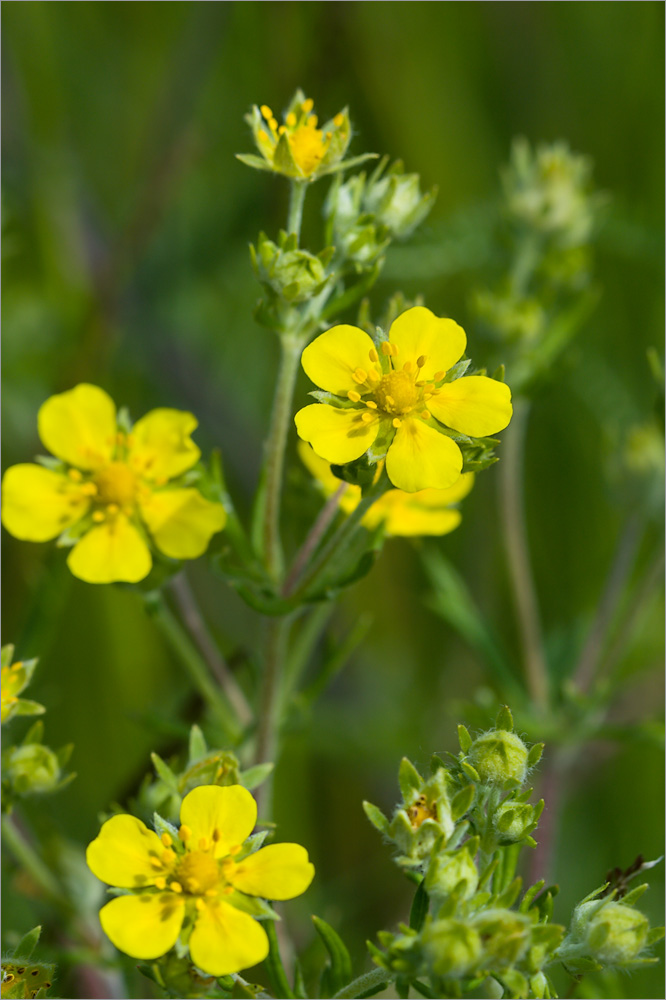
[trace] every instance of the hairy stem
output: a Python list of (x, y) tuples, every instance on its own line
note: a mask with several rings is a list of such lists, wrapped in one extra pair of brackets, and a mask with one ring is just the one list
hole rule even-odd
[(300, 242), (300, 234), (302, 221), (304, 200), (307, 186), (307, 181), (291, 180), (290, 199), (288, 213), (287, 230), (288, 234), (295, 234)]
[(516, 404), (512, 423), (506, 435), (503, 459), (500, 464), (501, 509), (508, 560), (508, 565), (513, 591), (521, 638), (527, 687), (532, 700), (538, 708), (544, 709), (548, 702), (548, 673), (543, 651), (542, 633), (536, 592), (531, 570), (525, 518), (523, 465), (525, 437), (529, 414), (529, 403), (520, 399)]
[[(291, 623), (291, 617), (272, 618), (266, 622), (266, 633), (264, 670), (255, 754), (255, 763), (272, 762), (276, 763), (279, 754), (280, 694), (287, 641)], [(269, 777), (256, 792), (262, 820), (270, 819), (272, 811), (272, 781)]]
[(286, 597), (290, 596), (301, 575), (328, 528), (339, 510), (339, 502), (349, 485), (342, 481), (340, 486), (328, 500), (320, 512), (302, 546), (295, 557), (282, 589), (282, 596)]

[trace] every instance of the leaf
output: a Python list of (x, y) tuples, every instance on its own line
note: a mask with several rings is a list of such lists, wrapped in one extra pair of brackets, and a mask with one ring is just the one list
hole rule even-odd
[(510, 710), (508, 706), (504, 705), (500, 709), (496, 718), (495, 725), (495, 729), (512, 732), (514, 727), (513, 718)]
[(461, 749), (464, 754), (467, 754), (472, 744), (472, 739), (470, 733), (463, 724), (458, 725), (458, 736)]
[(175, 826), (164, 819), (157, 812), (153, 812), (153, 823), (156, 833), (160, 837), (164, 834), (166, 834), (176, 842), (179, 840), (178, 831)]
[(404, 756), (400, 762), (398, 778), (400, 790), (404, 800), (411, 799), (414, 791), (420, 792), (424, 785), (424, 781), (412, 763)]
[(206, 741), (202, 731), (198, 725), (194, 724), (191, 728), (189, 738), (189, 747), (188, 749), (189, 765), (207, 755), (208, 749)]
[(253, 154), (235, 154), (236, 158), (241, 162), (253, 168), (267, 171), (271, 171), (273, 168), (265, 159)]
[(242, 783), (247, 790), (252, 790), (262, 784), (268, 777), (274, 768), (274, 764), (270, 762), (252, 766), (245, 771), (241, 771), (239, 776)]
[(351, 958), (345, 944), (335, 930), (323, 920), (313, 914), (312, 919), (316, 930), (322, 940), (330, 957), (329, 977), (331, 993), (335, 993), (350, 981), (352, 976)]
[(377, 830), (384, 835), (388, 835), (390, 823), (386, 816), (382, 813), (380, 809), (368, 801), (364, 801), (362, 806), (367, 817)]
[(421, 881), (415, 894), (410, 912), (409, 923), (409, 927), (420, 933), (428, 913), (430, 900), (423, 881)]
[(24, 958), (28, 959), (31, 955), (39, 939), (41, 932), (41, 925), (37, 925), (23, 936), (14, 950), (13, 958)]
[(529, 751), (527, 760), (527, 764), (529, 768), (533, 767), (540, 761), (545, 745), (544, 743), (539, 743), (532, 746)]
[(476, 792), (476, 785), (470, 784), (458, 792), (453, 798), (451, 805), (452, 818), (456, 821), (467, 813), (473, 804)]
[(159, 777), (174, 794), (179, 794), (179, 785), (177, 777), (171, 769), (162, 759), (158, 754), (153, 752), (150, 756), (154, 767)]

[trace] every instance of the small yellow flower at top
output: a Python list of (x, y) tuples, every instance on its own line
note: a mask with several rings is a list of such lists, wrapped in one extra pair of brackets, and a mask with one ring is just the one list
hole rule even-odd
[(17, 538), (33, 541), (48, 541), (66, 532), (63, 543), (76, 539), (67, 561), (72, 574), (89, 583), (138, 582), (147, 576), (152, 566), (150, 543), (167, 556), (176, 559), (194, 559), (205, 551), (212, 535), (223, 528), (227, 517), (222, 505), (206, 500), (195, 487), (179, 485), (177, 481), (201, 456), (190, 436), (197, 426), (196, 418), (188, 412), (164, 408), (152, 410), (127, 432), (119, 428), (115, 404), (102, 388), (85, 383), (48, 399), (38, 411), (38, 430), (43, 443), (63, 464), (53, 469), (36, 464), (20, 464), (9, 468), (3, 478), (2, 524)]
[(340, 112), (320, 127), (317, 116), (313, 112), (314, 102), (298, 90), (283, 117), (283, 124), (279, 123), (271, 108), (266, 105), (254, 106), (247, 119), (252, 128), (254, 138), (262, 159), (252, 155), (239, 154), (239, 159), (251, 166), (280, 173), (294, 179), (313, 180), (338, 168), (350, 142), (351, 130), (347, 109)]
[(176, 944), (183, 928), (193, 964), (213, 976), (229, 975), (259, 963), (268, 955), (268, 939), (262, 925), (246, 912), (249, 896), (273, 900), (290, 900), (306, 891), (315, 874), (305, 849), (297, 844), (272, 844), (254, 851), (245, 843), (256, 823), (257, 807), (252, 795), (241, 785), (221, 786), (198, 786), (183, 798), (178, 836), (163, 833), (161, 839), (138, 819), (129, 815), (116, 815), (104, 824), (97, 838), (88, 846), (86, 858), (89, 867), (100, 880), (131, 892), (107, 902), (99, 914), (104, 931), (118, 949), (135, 958), (148, 960), (160, 957)]
[(475, 438), (491, 435), (506, 427), (512, 417), (511, 394), (508, 385), (482, 375), (463, 376), (447, 382), (447, 373), (462, 356), (466, 346), (466, 334), (452, 319), (440, 319), (425, 307), (414, 307), (401, 314), (392, 324), (387, 339), (377, 347), (365, 331), (349, 325), (335, 326), (316, 338), (303, 352), (302, 365), (307, 375), (331, 400), (306, 406), (294, 416), (298, 434), (322, 458), (333, 464), (346, 464), (359, 458), (372, 447), (386, 457), (386, 470), (392, 485), (411, 494), (426, 489), (448, 489), (454, 485), (462, 472), (463, 455), (451, 432)]
[[(460, 511), (454, 506), (470, 492), (474, 483), (474, 473), (463, 473), (451, 488), (443, 489), (427, 489), (411, 493), (396, 489), (390, 490), (378, 498), (363, 517), (361, 524), (371, 530), (383, 523), (386, 535), (408, 537), (444, 535), (454, 530), (460, 524), (462, 517)], [(353, 484), (344, 484), (332, 472), (329, 464), (315, 453), (310, 445), (299, 441), (299, 455), (310, 472), (319, 483), (325, 495), (330, 496), (337, 492), (343, 484), (346, 488), (339, 498), (339, 507), (349, 515), (360, 503), (362, 496), (361, 487)], [(379, 475), (384, 464), (380, 461), (377, 465)]]

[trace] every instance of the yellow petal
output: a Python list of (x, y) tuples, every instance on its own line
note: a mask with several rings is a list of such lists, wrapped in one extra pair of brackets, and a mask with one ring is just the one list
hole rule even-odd
[(345, 484), (332, 473), (329, 463), (316, 454), (311, 446), (304, 441), (298, 441), (298, 451), (301, 459), (315, 479), (319, 482), (325, 495), (330, 496), (337, 492), (341, 486), (346, 485), (346, 489), (340, 498), (339, 503), (340, 508), (347, 513), (353, 511), (361, 500), (361, 487), (353, 484)]
[(67, 562), (72, 574), (88, 583), (138, 582), (147, 576), (152, 566), (152, 559), (149, 549), (138, 531), (123, 514), (119, 514), (108, 519), (105, 523), (93, 528), (84, 535), (74, 547), (68, 557)]
[(84, 383), (71, 390), (48, 398), (38, 411), (38, 429), (41, 440), (53, 455), (74, 466), (83, 469), (95, 469), (111, 461), (115, 447), (117, 429), (115, 404), (105, 391), (96, 386)]
[(370, 360), (370, 352), (374, 351), (374, 344), (371, 338), (359, 328), (348, 325), (340, 325), (332, 328), (319, 336), (303, 350), (302, 363), (305, 372), (312, 381), (321, 388), (336, 395), (344, 396), (351, 390), (363, 392), (358, 383), (352, 376), (357, 369), (361, 369), (367, 373), (372, 364)]
[(155, 878), (160, 873), (151, 862), (155, 858), (159, 860), (164, 850), (162, 843), (156, 834), (147, 828), (142, 821), (128, 814), (115, 815), (104, 823), (97, 838), (91, 842), (87, 849), (86, 860), (89, 868), (101, 880), (111, 885), (123, 888), (137, 888), (154, 884)]
[(295, 417), (297, 432), (302, 439), (311, 443), (316, 453), (321, 457), (334, 464), (345, 464), (358, 458), (373, 444), (379, 429), (379, 421), (375, 417), (371, 423), (366, 423), (361, 420), (361, 410), (353, 408), (341, 408), (326, 404), (311, 404), (298, 411)]
[(226, 512), (221, 504), (208, 501), (194, 487), (154, 492), (140, 502), (141, 515), (159, 549), (167, 556), (177, 559), (193, 559), (204, 553), (212, 535), (221, 530), (226, 521)]
[(2, 523), (11, 534), (20, 539), (34, 541), (45, 541), (56, 537), (66, 528), (78, 521), (86, 512), (90, 504), (90, 498), (81, 494), (80, 489), (63, 474), (35, 464), (19, 464), (9, 468), (3, 477), (2, 488)]
[(274, 900), (284, 900), (293, 898), (306, 891), (314, 876), (314, 866), (309, 862), (307, 851), (300, 845), (288, 843), (268, 845), (239, 862), (236, 868), (227, 876), (234, 887), (247, 894)]
[(440, 536), (454, 530), (461, 522), (461, 515), (459, 510), (444, 508), (421, 507), (407, 503), (394, 506), (387, 514), (385, 528), (387, 535), (405, 537), (428, 536)]
[(229, 975), (251, 967), (264, 960), (268, 954), (269, 948), (267, 935), (259, 923), (250, 916), (226, 903), (203, 901), (203, 905), (197, 916), (196, 922), (189, 941), (190, 956), (194, 964), (203, 971), (215, 976)]
[(171, 891), (170, 893), (146, 893), (118, 896), (101, 909), (99, 916), (103, 930), (118, 949), (134, 958), (147, 960), (157, 958), (166, 953), (177, 942), (185, 912), (184, 900)]
[(461, 358), (466, 346), (466, 336), (464, 330), (451, 319), (437, 317), (426, 307), (414, 307), (401, 314), (392, 324), (389, 333), (389, 341), (398, 347), (398, 354), (394, 361), (395, 366), (400, 369), (406, 360), (414, 366), (420, 357), (425, 357), (425, 363), (421, 368), (420, 377), (426, 380), (431, 379), (437, 371), (447, 371)]
[(410, 493), (427, 488), (444, 489), (453, 485), (459, 476), (462, 468), (462, 453), (453, 440), (428, 426), (423, 421), (408, 418), (403, 420), (389, 448), (386, 460), (386, 468), (390, 480), (396, 487)]
[(506, 384), (484, 376), (463, 377), (441, 387), (438, 394), (430, 398), (427, 404), (428, 408), (438, 420), (450, 427), (472, 437), (482, 437), (496, 433), (507, 426), (512, 416), (511, 393), (509, 388)]
[(252, 831), (256, 823), (257, 809), (256, 803), (250, 792), (240, 785), (221, 786), (206, 785), (195, 788), (185, 796), (182, 803), (180, 817), (181, 824), (190, 828), (192, 832), (187, 844), (194, 850), (198, 849), (199, 842), (203, 839), (207, 845), (215, 844), (213, 855), (217, 858), (227, 855), (231, 847), (242, 844)]
[(189, 412), (165, 408), (151, 410), (132, 427), (129, 463), (141, 476), (153, 480), (168, 480), (180, 475), (196, 463), (200, 456), (200, 451), (189, 435), (199, 426), (196, 418)]

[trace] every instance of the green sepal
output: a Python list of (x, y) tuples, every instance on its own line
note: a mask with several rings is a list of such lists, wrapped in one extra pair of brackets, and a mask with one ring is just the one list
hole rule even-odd
[(254, 154), (244, 154), (235, 154), (235, 156), (238, 160), (246, 165), (256, 169), (267, 171), (272, 171), (273, 169), (272, 165), (267, 161), (261, 157)]
[(208, 749), (206, 741), (202, 731), (198, 725), (193, 724), (190, 730), (188, 749), (188, 762), (190, 765), (208, 754)]
[(0, 665), (2, 668), (9, 667), (13, 660), (14, 652), (15, 648), (14, 644), (7, 644), (0, 649)]
[(644, 883), (638, 886), (637, 886), (624, 895), (621, 900), (624, 905), (634, 905), (637, 900), (645, 893), (649, 887), (648, 883)]
[(34, 457), (36, 463), (50, 470), (65, 473), (65, 463), (55, 457), (49, 456), (38, 455)]
[(446, 373), (443, 379), (436, 385), (443, 385), (454, 381), (461, 377), (465, 374), (471, 363), (471, 359), (465, 359), (459, 361), (450, 368)]
[(169, 789), (171, 791), (176, 794), (180, 794), (179, 782), (177, 777), (171, 769), (156, 752), (152, 752), (150, 755), (154, 767), (159, 777)]
[(387, 818), (378, 807), (367, 801), (363, 801), (363, 808), (367, 817), (377, 830), (384, 835), (388, 835), (390, 824)]
[(496, 718), (495, 727), (498, 730), (503, 730), (509, 732), (513, 732), (514, 724), (512, 714), (508, 706), (504, 705), (500, 709)]
[(460, 748), (464, 754), (467, 754), (472, 744), (472, 738), (469, 732), (465, 726), (461, 724), (457, 729)]
[(22, 741), (22, 745), (27, 745), (33, 743), (41, 744), (44, 733), (44, 723), (40, 720), (32, 724)]
[(311, 390), (307, 393), (318, 402), (321, 403), (334, 406), (341, 409), (350, 408), (357, 408), (359, 412), (363, 412), (358, 403), (354, 403), (353, 401), (324, 390)]
[(331, 995), (342, 989), (352, 979), (352, 972), (351, 959), (347, 948), (338, 934), (328, 923), (312, 914), (312, 921), (328, 953), (330, 960), (330, 964), (322, 975), (323, 986), (324, 981)]
[(29, 959), (33, 952), (39, 940), (41, 932), (41, 925), (37, 925), (23, 936), (15, 948), (13, 954), (14, 959), (22, 958)]
[(504, 908), (510, 909), (516, 901), (520, 893), (522, 886), (522, 878), (518, 875), (498, 897), (496, 906)]
[(537, 882), (527, 889), (519, 906), (519, 912), (523, 913), (527, 913), (533, 900), (536, 896), (543, 888), (546, 880), (542, 879)]
[(403, 757), (400, 763), (398, 777), (399, 787), (404, 800), (406, 801), (411, 799), (414, 791), (420, 792), (424, 786), (423, 779), (414, 766), (406, 757)]
[(366, 942), (366, 946), (376, 964), (385, 969), (390, 970), (390, 965), (384, 953), (371, 941), (367, 940)]
[(371, 153), (367, 153), (342, 161), (332, 166), (316, 172), (316, 176), (325, 176), (337, 173), (344, 170), (356, 167), (372, 159), (377, 159), (380, 154)]
[(165, 833), (172, 838), (176, 845), (180, 843), (178, 832), (177, 828), (166, 820), (155, 811), (153, 814), (153, 823), (155, 831), (160, 838)]
[(474, 782), (480, 782), (480, 777), (476, 769), (470, 764), (465, 760), (460, 761), (460, 766), (464, 773), (469, 778)]
[(355, 485), (366, 486), (370, 486), (373, 482), (377, 473), (375, 465), (370, 463), (366, 455), (362, 455), (360, 458), (352, 462), (342, 465), (335, 464), (331, 465), (331, 470), (334, 476), (343, 481)]
[(301, 179), (304, 175), (296, 163), (293, 156), (291, 146), (285, 132), (279, 138), (273, 154), (273, 168), (295, 179)]
[(252, 766), (239, 774), (240, 782), (246, 789), (252, 790), (262, 784), (268, 777), (274, 769), (274, 764), (270, 762)]
[(666, 927), (654, 927), (649, 930), (646, 941), (648, 947), (660, 941), (666, 934)]
[(224, 897), (224, 901), (239, 910), (261, 920), (266, 919), (277, 921), (281, 919), (278, 913), (271, 907), (267, 901), (259, 897), (248, 896), (238, 891), (236, 891), (231, 894)]
[(44, 714), (46, 710), (44, 706), (37, 702), (27, 699), (20, 699), (13, 705), (13, 710), (11, 714), (19, 716), (38, 715)]
[(422, 929), (424, 923), (429, 910), (430, 899), (423, 880), (418, 886), (412, 904), (410, 912), (409, 923), (410, 928), (418, 932)]
[(70, 743), (65, 745), (55, 752), (58, 763), (62, 769), (64, 768), (70, 759), (74, 749), (74, 744)]
[(466, 814), (471, 809), (476, 793), (476, 785), (470, 784), (456, 793), (451, 802), (451, 812), (453, 820), (456, 821)]
[(254, 834), (247, 838), (243, 845), (241, 850), (236, 856), (235, 860), (240, 861), (251, 854), (255, 853), (260, 849), (269, 833), (269, 829), (265, 829)]
[(529, 992), (529, 985), (527, 980), (517, 969), (507, 969), (500, 972), (494, 972), (493, 976), (509, 990), (512, 997), (517, 998), (526, 997)]
[(527, 759), (527, 764), (528, 768), (534, 767), (540, 761), (545, 745), (544, 743), (537, 743), (530, 748)]

